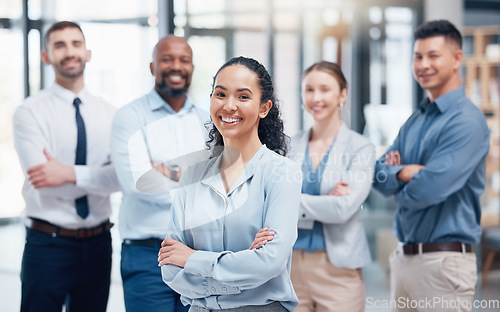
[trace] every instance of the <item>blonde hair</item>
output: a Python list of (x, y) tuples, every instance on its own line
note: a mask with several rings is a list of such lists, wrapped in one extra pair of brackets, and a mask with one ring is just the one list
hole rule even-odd
[(326, 61), (321, 61), (312, 65), (303, 72), (302, 78), (303, 80), (305, 76), (311, 72), (315, 70), (322, 71), (331, 75), (338, 81), (340, 88), (340, 90), (346, 89), (348, 88), (348, 84), (346, 79), (340, 67), (337, 63), (334, 63)]

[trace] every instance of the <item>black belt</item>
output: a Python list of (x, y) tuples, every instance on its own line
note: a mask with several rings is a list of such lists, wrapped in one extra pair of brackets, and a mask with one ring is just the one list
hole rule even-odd
[(127, 239), (123, 240), (123, 244), (128, 245), (134, 245), (152, 247), (161, 247), (162, 240), (157, 238), (150, 238), (146, 239)]
[(78, 229), (67, 229), (57, 226), (45, 221), (37, 219), (30, 218), (27, 227), (32, 229), (46, 233), (52, 234), (54, 236), (58, 236), (71, 237), (79, 239), (83, 239), (88, 238), (102, 234), (110, 230), (114, 224), (108, 220), (101, 224), (95, 227), (90, 228)]
[(409, 244), (403, 245), (403, 251), (405, 255), (412, 255), (419, 254), (420, 252), (424, 253), (431, 252), (438, 252), (442, 251), (455, 252), (472, 252), (472, 246), (468, 244), (454, 243), (449, 242), (447, 243), (437, 243), (415, 244)]

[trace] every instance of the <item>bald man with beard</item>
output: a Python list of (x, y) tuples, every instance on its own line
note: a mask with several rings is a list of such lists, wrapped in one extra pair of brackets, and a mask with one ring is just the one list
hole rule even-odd
[[(113, 122), (111, 143), (112, 155), (123, 196), (119, 214), (119, 229), (122, 240), (121, 261), (121, 270), (126, 310), (130, 312), (157, 311), (187, 311), (188, 307), (182, 305), (178, 294), (163, 283), (157, 260), (162, 241), (166, 236), (172, 200), (170, 192), (175, 186), (181, 173), (172, 161), (192, 152), (203, 150), (207, 133), (203, 124), (209, 120), (209, 114), (197, 108), (187, 94), (193, 74), (192, 50), (185, 39), (170, 35), (161, 39), (154, 48), (150, 70), (155, 79), (155, 86), (149, 93), (137, 99), (118, 110)], [(145, 189), (137, 186), (140, 180), (152, 172), (157, 174), (151, 182), (153, 189)], [(158, 191), (154, 187), (168, 185), (167, 189)]]

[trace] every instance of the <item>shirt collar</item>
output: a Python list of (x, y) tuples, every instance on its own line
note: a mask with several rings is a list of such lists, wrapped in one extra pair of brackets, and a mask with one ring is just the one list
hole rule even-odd
[(77, 94), (63, 87), (56, 83), (54, 83), (51, 88), (55, 95), (59, 98), (65, 103), (72, 105), (75, 98), (79, 97), (82, 102), (82, 104), (86, 104), (88, 97), (88, 92), (86, 88), (85, 87)]
[(170, 113), (172, 114), (181, 113), (189, 111), (194, 108), (195, 108), (195, 106), (193, 102), (189, 96), (186, 96), (186, 99), (183, 106), (179, 112), (175, 112), (169, 104), (162, 98), (161, 97), (155, 89), (153, 89), (148, 95), (150, 109), (153, 111), (158, 110), (164, 108)]
[(418, 108), (423, 112), (429, 107), (431, 103), (429, 98), (427, 97), (425, 98), (418, 104)]
[(443, 113), (451, 107), (455, 105), (461, 98), (465, 97), (465, 91), (464, 87), (460, 87), (458, 88), (453, 90), (441, 96), (435, 100), (436, 105), (441, 112)]
[(432, 104), (433, 102), (442, 114), (445, 112), (457, 103), (461, 98), (465, 97), (465, 92), (464, 87), (460, 87), (453, 90), (441, 96), (436, 99), (431, 103), (429, 99), (425, 98), (419, 105), (422, 110), (424, 110), (430, 105), (425, 103), (428, 103)]
[[(245, 182), (253, 176), (260, 160), (264, 155), (264, 153), (268, 150), (265, 144), (263, 144), (252, 158), (247, 164), (244, 170), (242, 175), (238, 179), (231, 187), (228, 193), (229, 194), (240, 185)], [(207, 171), (201, 182), (208, 185), (216, 186), (216, 181), (214, 180), (220, 173), (219, 168), (222, 157), (222, 153), (221, 155), (212, 160), (210, 170)]]

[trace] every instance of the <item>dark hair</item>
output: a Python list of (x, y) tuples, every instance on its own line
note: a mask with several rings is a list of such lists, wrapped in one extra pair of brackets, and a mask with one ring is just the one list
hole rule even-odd
[(47, 47), (49, 40), (50, 34), (56, 31), (62, 30), (66, 28), (75, 28), (79, 30), (82, 34), (83, 36), (83, 32), (79, 25), (73, 22), (69, 21), (61, 21), (54, 24), (49, 28), (44, 37), (44, 41), (45, 49), (49, 48)]
[[(284, 134), (284, 126), (277, 100), (274, 93), (274, 89), (271, 77), (265, 67), (260, 63), (254, 59), (241, 56), (233, 58), (224, 64), (217, 72), (213, 78), (212, 91), (210, 96), (212, 96), (217, 76), (222, 69), (234, 65), (240, 65), (244, 66), (256, 74), (258, 78), (258, 82), (262, 93), (261, 99), (261, 103), (272, 102), (272, 106), (266, 117), (260, 119), (258, 127), (258, 136), (261, 142), (266, 145), (269, 149), (281, 155), (286, 156), (289, 137)], [(222, 136), (213, 123), (209, 123), (209, 139), (206, 144), (208, 148), (224, 145)]]
[(421, 25), (415, 30), (414, 35), (414, 40), (425, 39), (431, 37), (440, 36), (444, 36), (445, 39), (453, 42), (457, 44), (460, 49), (462, 46), (462, 37), (460, 33), (456, 27), (452, 23), (447, 20), (433, 20), (425, 23)]
[(338, 82), (340, 86), (340, 90), (346, 89), (348, 88), (348, 84), (346, 79), (340, 67), (337, 63), (334, 63), (326, 61), (321, 61), (312, 65), (303, 72), (302, 79), (308, 74), (314, 70), (322, 71), (327, 73), (335, 77)]

